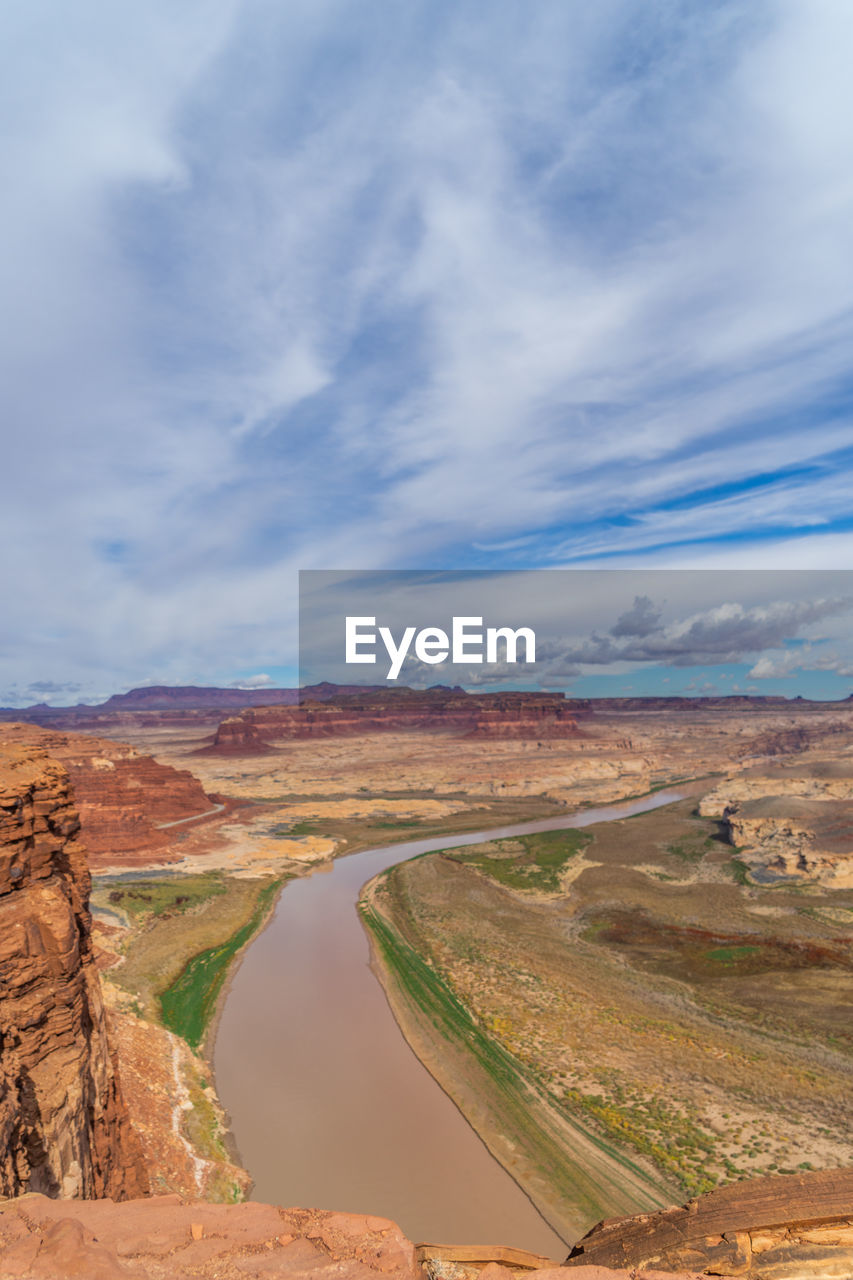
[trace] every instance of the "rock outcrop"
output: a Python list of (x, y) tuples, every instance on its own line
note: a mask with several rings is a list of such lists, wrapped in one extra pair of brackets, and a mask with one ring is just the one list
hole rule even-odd
[(90, 868), (142, 865), (153, 860), (164, 862), (177, 860), (179, 854), (167, 852), (176, 833), (172, 827), (202, 817), (215, 817), (221, 808), (213, 797), (207, 795), (198, 779), (190, 771), (163, 765), (125, 743), (83, 734), (62, 732), (21, 724), (1, 724), (0, 745), (41, 748), (65, 766), (69, 773), (86, 838)]
[(124, 1198), (146, 1193), (148, 1185), (140, 1154), (123, 1102), (107, 1033), (99, 979), (92, 957), (91, 922), (88, 905), (90, 878), (78, 832), (80, 826), (67, 771), (38, 747), (0, 743), (0, 1194), (10, 1196), (31, 1190), (55, 1196)]
[(259, 726), (245, 714), (225, 718), (218, 725), (211, 745), (202, 749), (205, 754), (247, 756), (255, 756), (273, 753), (274, 748), (261, 734)]
[(566, 1263), (569, 1280), (590, 1264), (608, 1268), (638, 1268), (666, 1272), (694, 1271), (705, 1275), (736, 1276), (743, 1280), (821, 1280), (853, 1276), (853, 1170), (833, 1169), (792, 1176), (758, 1178), (730, 1185), (680, 1206), (633, 1218), (608, 1220), (595, 1227), (575, 1245)]
[(94, 1280), (207, 1280), (242, 1280), (252, 1277), (310, 1277), (321, 1280), (424, 1280), (414, 1247), (395, 1224), (379, 1217), (275, 1207), (252, 1202), (233, 1205), (186, 1204), (176, 1194), (117, 1206), (107, 1201), (63, 1205), (37, 1196), (0, 1206), (0, 1277), (55, 1279), (74, 1276)]
[(735, 1276), (748, 1280), (844, 1280), (853, 1273), (853, 1171), (830, 1170), (789, 1177), (770, 1177), (741, 1182), (665, 1211), (601, 1223), (576, 1243), (564, 1265), (510, 1247), (414, 1245), (392, 1221), (376, 1216), (311, 1209), (283, 1208), (257, 1203), (218, 1205), (185, 1201), (173, 1194), (118, 1205), (109, 1202), (57, 1202), (36, 1194), (0, 1205), (0, 1280), (52, 1280), (76, 1275), (91, 1280), (299, 1280), (433, 1280), (657, 1280), (700, 1280), (708, 1276)]
[(758, 766), (723, 781), (703, 798), (699, 807), (702, 816), (720, 816), (725, 839), (739, 850), (739, 855), (757, 880), (818, 881), (838, 888), (853, 885), (853, 762), (846, 760), (814, 760), (804, 756), (794, 764)]

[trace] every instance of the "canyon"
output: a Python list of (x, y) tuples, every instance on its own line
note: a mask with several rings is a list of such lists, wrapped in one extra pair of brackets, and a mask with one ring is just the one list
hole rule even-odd
[(199, 780), (187, 770), (161, 764), (127, 744), (100, 737), (12, 723), (0, 725), (0, 739), (10, 751), (18, 746), (45, 752), (67, 769), (85, 831), (89, 865), (94, 871), (106, 866), (148, 865), (154, 858), (162, 864), (178, 860), (179, 855), (173, 849), (175, 829), (184, 823), (217, 816), (226, 807), (205, 792)]
[[(568, 1104), (609, 1095), (616, 1110), (592, 1117), (604, 1137), (610, 1124), (637, 1123), (646, 1102), (626, 1094), (624, 1036), (636, 1048), (638, 1069), (656, 1064), (660, 1095), (678, 1103), (678, 1081), (693, 1076), (701, 1094), (733, 1087), (740, 1137), (714, 1106), (714, 1142), (726, 1178), (765, 1174), (775, 1139), (748, 1089), (759, 1059), (772, 1103), (806, 1158), (832, 1166), (850, 1159), (841, 1103), (847, 1048), (847, 886), (852, 706), (766, 699), (588, 701), (477, 698), (444, 689), (387, 708), (386, 695), (332, 691), (330, 708), (234, 705), (98, 709), (85, 734), (30, 725), (0, 728), (0, 804), (4, 973), (17, 975), (0, 1000), (0, 1131), (6, 1139), (0, 1216), (0, 1276), (220, 1276), (321, 1274), (427, 1276), (448, 1280), (555, 1273), (556, 1259), (523, 1257), (503, 1239), (491, 1246), (415, 1247), (392, 1222), (327, 1204), (322, 1210), (211, 1202), (246, 1194), (247, 1177), (210, 1138), (225, 1125), (206, 1062), (117, 982), (140, 939), (197, 928), (209, 900), (134, 916), (109, 898), (144, 902), (153, 884), (210, 884), (214, 906), (230, 899), (231, 886), (313, 876), (345, 852), (541, 818), (546, 826), (571, 811), (696, 778), (697, 814), (661, 818), (644, 834), (637, 817), (561, 862), (559, 892), (537, 884), (536, 858), (497, 841), (409, 864), (407, 895), (426, 931), (436, 910), (446, 913), (432, 961), (492, 1038), (522, 1064), (548, 1060)], [(705, 1224), (680, 1252), (671, 1248), (674, 1209), (610, 1224), (577, 1240), (565, 1269), (583, 1279), (654, 1274), (810, 1277), (853, 1270), (850, 1174), (829, 1169), (765, 1178), (769, 1188), (734, 1180), (684, 1210)], [(601, 992), (602, 1024), (585, 1014), (570, 1077), (549, 1038), (560, 985), (549, 969), (567, 932), (576, 981)], [(786, 1076), (770, 1049), (797, 1019), (808, 1051)], [(479, 962), (459, 965), (467, 903), (476, 904)], [(740, 1070), (720, 1017), (740, 1019), (749, 1052)], [(92, 927), (84, 844), (92, 847), (99, 911)], [(614, 875), (635, 911), (623, 919), (606, 893)], [(45, 1047), (66, 1076), (35, 1069)], [(706, 1006), (707, 1017), (683, 1002), (692, 982)], [(676, 988), (654, 976), (676, 963)], [(71, 784), (84, 823), (82, 844)], [(672, 1119), (649, 1108), (654, 1125)], [(58, 1193), (109, 1199), (56, 1199)], [(554, 936), (542, 924), (555, 911)]]

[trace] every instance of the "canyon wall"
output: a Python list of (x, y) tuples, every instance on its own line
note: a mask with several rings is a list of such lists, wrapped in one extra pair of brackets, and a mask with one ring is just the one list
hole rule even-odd
[(148, 1188), (140, 1152), (124, 1106), (107, 1033), (99, 980), (92, 957), (91, 922), (88, 904), (90, 879), (67, 771), (38, 746), (0, 742), (0, 1197), (32, 1191), (50, 1196), (123, 1199), (144, 1194)]
[(42, 749), (68, 769), (85, 835), (90, 868), (96, 871), (104, 867), (140, 865), (150, 861), (176, 861), (179, 855), (168, 850), (177, 833), (171, 826), (206, 814), (214, 816), (217, 810), (216, 798), (207, 795), (198, 779), (188, 771), (163, 765), (128, 744), (85, 734), (63, 732), (22, 724), (0, 724), (0, 743), (13, 747)]

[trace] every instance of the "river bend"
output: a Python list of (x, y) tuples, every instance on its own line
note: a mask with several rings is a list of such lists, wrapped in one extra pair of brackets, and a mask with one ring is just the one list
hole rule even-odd
[(401, 843), (340, 858), (328, 869), (288, 883), (266, 928), (248, 947), (232, 978), (217, 1025), (213, 1058), (218, 1093), (228, 1112), (241, 1159), (254, 1180), (253, 1198), (266, 1202), (369, 1213), (396, 1220), (411, 1239), (450, 1243), (507, 1243), (561, 1259), (565, 1245), (494, 1157), (409, 1047), (394, 1020), (383, 991), (369, 967), (368, 940), (355, 907), (362, 885), (380, 871), (423, 853), (492, 839), (589, 825), (650, 810), (680, 798), (680, 791), (662, 791), (652, 796), (564, 816), (477, 832)]

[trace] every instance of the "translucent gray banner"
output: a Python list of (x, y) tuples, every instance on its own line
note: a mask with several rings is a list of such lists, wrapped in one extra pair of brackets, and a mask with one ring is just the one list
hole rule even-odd
[(324, 684), (382, 688), (456, 686), (471, 690), (564, 690), (578, 696), (686, 696), (763, 695), (835, 699), (848, 696), (853, 685), (853, 579), (851, 571), (559, 570), (524, 571), (303, 571), (300, 575), (300, 687)]

